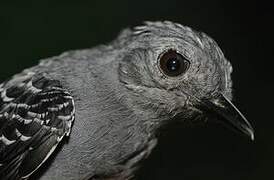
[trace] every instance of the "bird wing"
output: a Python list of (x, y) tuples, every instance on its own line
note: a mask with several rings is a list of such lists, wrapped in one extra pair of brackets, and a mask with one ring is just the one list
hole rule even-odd
[(64, 89), (59, 81), (49, 78), (44, 74), (38, 74), (30, 72), (15, 76), (10, 80), (0, 85), (0, 179), (17, 179), (26, 178), (41, 166), (52, 153), (64, 137), (69, 135), (74, 118), (75, 112), (74, 102), (72, 97), (68, 91)]

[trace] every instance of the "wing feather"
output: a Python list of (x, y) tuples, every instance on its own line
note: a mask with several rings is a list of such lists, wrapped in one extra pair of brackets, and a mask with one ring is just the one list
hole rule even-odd
[(0, 175), (1, 179), (19, 179), (27, 177), (42, 165), (55, 149), (64, 136), (69, 136), (75, 112), (74, 102), (70, 93), (65, 89), (64, 89), (59, 81), (48, 78), (46, 74), (37, 74), (30, 72), (16, 76), (7, 82), (0, 85)]

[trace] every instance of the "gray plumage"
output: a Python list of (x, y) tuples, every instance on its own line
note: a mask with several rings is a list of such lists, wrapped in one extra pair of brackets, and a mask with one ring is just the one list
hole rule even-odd
[[(232, 97), (231, 66), (216, 43), (207, 35), (176, 23), (167, 21), (163, 22), (146, 22), (145, 25), (123, 30), (116, 40), (108, 44), (89, 49), (66, 52), (58, 56), (42, 60), (39, 65), (25, 70), (4, 83), (0, 87), (1, 98), (0, 105), (0, 171), (1, 179), (20, 179), (24, 177), (28, 178), (43, 164), (50, 155), (54, 156), (51, 163), (41, 174), (41, 180), (107, 179), (128, 179), (132, 178), (141, 161), (146, 158), (157, 143), (156, 133), (160, 127), (180, 117), (182, 121), (199, 119), (205, 116), (207, 111), (215, 111), (220, 114), (224, 112), (220, 108), (229, 104)], [(186, 72), (171, 78), (160, 69), (159, 62), (162, 54), (171, 50), (182, 55), (190, 64)], [(251, 127), (237, 109), (233, 106), (232, 111), (225, 118), (230, 120), (234, 126), (253, 138), (253, 132)], [(61, 149), (57, 152), (51, 154), (57, 146)], [(232, 122), (233, 117), (237, 119), (237, 123)], [(235, 111), (239, 116), (235, 117)], [(45, 133), (41, 134), (45, 128)]]

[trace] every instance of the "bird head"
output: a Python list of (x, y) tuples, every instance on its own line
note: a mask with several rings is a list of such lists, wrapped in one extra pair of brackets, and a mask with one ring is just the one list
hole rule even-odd
[(232, 67), (229, 61), (225, 58), (223, 53), (214, 40), (204, 33), (196, 31), (188, 27), (172, 22), (166, 21), (164, 22), (146, 22), (145, 25), (136, 27), (132, 30), (126, 30), (119, 35), (119, 40), (117, 44), (123, 44), (122, 49), (126, 52), (119, 64), (119, 80), (126, 88), (127, 104), (138, 113), (150, 118), (149, 123), (153, 125), (160, 125), (165, 122), (169, 122), (179, 116), (182, 121), (194, 121), (198, 119), (211, 118), (229, 125), (230, 126), (253, 139), (255, 135), (250, 124), (237, 108), (231, 103), (232, 97), (232, 84), (231, 77)]

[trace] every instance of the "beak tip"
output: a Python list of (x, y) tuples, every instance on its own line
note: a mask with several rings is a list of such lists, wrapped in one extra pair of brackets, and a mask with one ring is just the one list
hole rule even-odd
[(245, 116), (242, 116), (245, 121), (247, 126), (243, 128), (246, 130), (244, 130), (251, 140), (252, 141), (254, 141), (255, 137), (254, 133), (255, 135), (253, 127), (251, 125), (244, 117)]
[(253, 142), (255, 139), (254, 135), (254, 131), (251, 131), (250, 133), (250, 137)]
[(254, 130), (250, 124), (248, 122), (249, 127), (244, 128), (243, 132), (252, 140), (250, 141), (254, 141), (255, 137), (254, 133), (255, 135)]
[(251, 138), (252, 141), (256, 140), (254, 138), (254, 134)]

